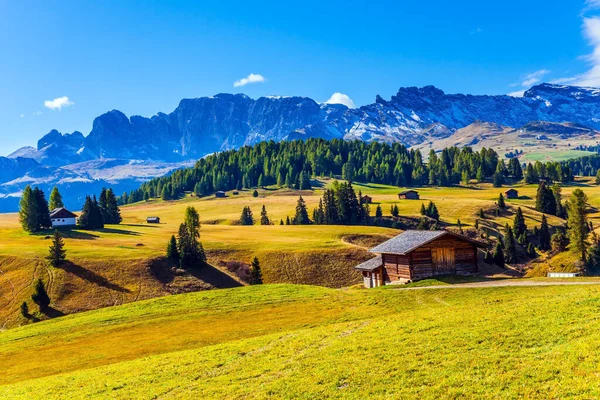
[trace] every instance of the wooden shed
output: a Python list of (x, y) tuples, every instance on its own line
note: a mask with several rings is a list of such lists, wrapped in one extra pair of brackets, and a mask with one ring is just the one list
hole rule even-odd
[(158, 217), (147, 217), (147, 223), (156, 223), (156, 224), (160, 223), (160, 218)]
[(420, 198), (418, 192), (414, 190), (405, 190), (407, 191), (403, 191), (398, 194), (398, 198), (401, 199), (419, 200)]
[(504, 192), (504, 194), (507, 199), (516, 199), (519, 197), (517, 189), (511, 188)]
[(215, 197), (220, 198), (224, 198), (226, 197), (226, 193), (223, 191), (218, 191), (215, 193)]
[(371, 204), (372, 202), (372, 197), (367, 195), (363, 195), (360, 200), (361, 204)]
[(477, 272), (477, 247), (488, 247), (483, 243), (455, 233), (443, 230), (435, 231), (425, 231), (409, 230), (369, 250), (378, 256), (354, 268), (362, 272), (365, 286), (370, 288), (392, 283), (403, 283), (443, 275), (469, 275)]

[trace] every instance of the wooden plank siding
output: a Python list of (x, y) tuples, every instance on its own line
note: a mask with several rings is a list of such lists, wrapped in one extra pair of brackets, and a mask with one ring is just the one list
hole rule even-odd
[(384, 282), (390, 282), (406, 280), (418, 280), (440, 275), (456, 274), (460, 275), (471, 274), (477, 272), (477, 246), (471, 242), (447, 235), (424, 245), (406, 255), (382, 254), (384, 278)]

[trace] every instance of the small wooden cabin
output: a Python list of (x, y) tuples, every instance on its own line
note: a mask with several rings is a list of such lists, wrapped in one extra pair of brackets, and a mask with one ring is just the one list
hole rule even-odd
[(510, 188), (504, 192), (505, 197), (508, 199), (516, 199), (520, 196), (518, 196), (518, 191), (513, 188)]
[(215, 193), (215, 197), (220, 198), (224, 198), (226, 197), (226, 193), (223, 191), (218, 191)]
[(401, 199), (419, 200), (420, 197), (419, 196), (418, 192), (414, 190), (405, 190), (407, 191), (403, 191), (398, 194), (398, 198)]
[(372, 197), (367, 195), (363, 195), (360, 200), (361, 204), (371, 204), (372, 202)]
[(469, 275), (477, 272), (477, 247), (488, 247), (483, 243), (455, 233), (443, 230), (435, 231), (425, 231), (409, 230), (373, 248), (369, 251), (378, 255), (354, 268), (363, 273), (364, 284), (367, 288), (380, 286), (390, 283), (405, 283), (442, 275)]
[(156, 223), (156, 224), (160, 223), (160, 218), (158, 217), (147, 217), (147, 223)]

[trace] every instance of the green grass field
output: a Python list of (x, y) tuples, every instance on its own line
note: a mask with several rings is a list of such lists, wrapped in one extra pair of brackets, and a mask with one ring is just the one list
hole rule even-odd
[(344, 290), (294, 285), (265, 285), (166, 297), (98, 310), (13, 329), (0, 334), (0, 362), (4, 369), (0, 379), (0, 398), (22, 399), (137, 398), (394, 398), (597, 398), (600, 394), (598, 376), (600, 321), (596, 316), (600, 302), (599, 285), (505, 288), (406, 290), (402, 289)]

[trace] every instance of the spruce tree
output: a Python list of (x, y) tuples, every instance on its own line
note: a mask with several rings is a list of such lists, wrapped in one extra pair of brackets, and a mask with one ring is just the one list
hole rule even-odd
[(568, 232), (570, 243), (570, 249), (578, 255), (581, 261), (586, 262), (587, 246), (587, 239), (589, 232), (589, 227), (586, 213), (587, 203), (587, 197), (581, 189), (575, 189), (567, 202), (568, 214)]
[(522, 236), (527, 231), (527, 227), (525, 221), (522, 211), (523, 210), (519, 207), (518, 207), (514, 217), (513, 223), (513, 227), (514, 235), (518, 238)]
[(399, 209), (397, 205), (395, 204), (391, 206), (391, 215), (394, 217), (398, 217), (399, 215)]
[(166, 258), (175, 262), (179, 262), (179, 254), (177, 245), (177, 241), (174, 235), (172, 235), (170, 240), (167, 246), (166, 253)]
[(265, 205), (263, 205), (262, 208), (261, 213), (260, 224), (263, 225), (270, 225), (271, 223), (268, 217), (267, 212)]
[(493, 250), (492, 256), (494, 264), (498, 265), (500, 267), (504, 268), (505, 264), (505, 257), (504, 255), (502, 243), (500, 239), (498, 239)]
[(539, 246), (540, 250), (544, 250), (545, 251), (550, 249), (550, 233), (548, 224), (547, 219), (545, 214), (542, 215), (541, 225), (539, 231)]
[(262, 284), (263, 282), (261, 268), (260, 263), (257, 257), (254, 257), (251, 264), (249, 283), (252, 285)]
[(49, 254), (46, 258), (49, 262), (52, 267), (57, 267), (66, 260), (66, 251), (64, 248), (64, 243), (62, 238), (58, 230), (55, 230), (54, 232), (51, 246), (49, 248)]
[(259, 196), (259, 194), (257, 190), (255, 189), (253, 192), (253, 197), (255, 197), (255, 198)]
[(536, 254), (535, 248), (532, 243), (529, 243), (528, 247), (527, 245), (527, 253), (530, 258), (534, 258), (537, 257), (537, 252)]
[(38, 279), (35, 284), (33, 293), (31, 298), (35, 304), (39, 306), (40, 310), (44, 311), (50, 304), (50, 298), (45, 288), (43, 281), (40, 279)]
[(512, 263), (516, 262), (517, 258), (517, 254), (516, 243), (514, 235), (512, 228), (507, 225), (506, 228), (506, 233), (504, 241), (504, 258), (506, 263)]
[(115, 195), (111, 188), (106, 190), (105, 198), (106, 196), (105, 205), (105, 212), (107, 217), (104, 219), (105, 223), (114, 224), (119, 224), (122, 222), (122, 218), (120, 214), (120, 209), (119, 209), (117, 200)]
[(421, 215), (426, 216), (427, 214), (427, 210), (424, 204), (423, 203), (421, 204), (420, 213)]
[(501, 193), (499, 195), (498, 201), (497, 203), (499, 208), (504, 209), (506, 208), (506, 205), (503, 194)]
[(380, 218), (384, 216), (383, 215), (382, 209), (380, 205), (378, 205), (376, 209), (375, 216), (376, 218)]
[(291, 225), (291, 222), (289, 216), (286, 217), (286, 221), (285, 225)]
[(295, 225), (303, 225), (310, 224), (310, 220), (308, 214), (307, 207), (306, 209), (306, 204), (302, 197), (300, 196), (297, 203), (295, 215), (293, 220)]
[(46, 200), (45, 195), (43, 191), (36, 186), (33, 190), (33, 196), (35, 200), (36, 204), (36, 222), (38, 229), (46, 229), (52, 227), (51, 220), (49, 214), (49, 206)]
[(478, 214), (479, 218), (484, 219), (485, 219), (485, 215), (483, 209), (480, 209)]
[(21, 197), (20, 202), (19, 218), (23, 229), (28, 232), (36, 232), (40, 229), (37, 224), (37, 212), (38, 214), (37, 205), (33, 193), (33, 191), (29, 185), (27, 185), (24, 190)]
[(49, 210), (53, 210), (59, 208), (64, 207), (64, 205), (61, 194), (56, 186), (54, 186), (51, 192), (49, 200)]
[(437, 221), (439, 221), (440, 216), (436, 204), (431, 201), (430, 201), (427, 208), (426, 215), (433, 219)]
[(280, 224), (278, 225), (284, 225), (284, 223), (283, 219), (280, 219)]
[(254, 220), (252, 212), (249, 206), (245, 206), (242, 211), (242, 213), (240, 219), (240, 224), (243, 225), (252, 225), (254, 224)]

